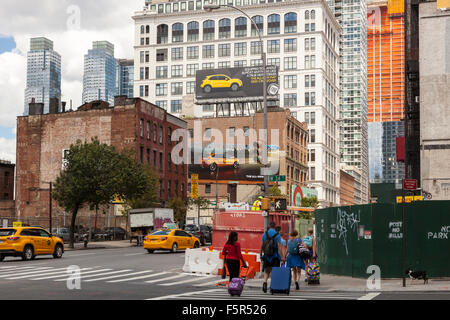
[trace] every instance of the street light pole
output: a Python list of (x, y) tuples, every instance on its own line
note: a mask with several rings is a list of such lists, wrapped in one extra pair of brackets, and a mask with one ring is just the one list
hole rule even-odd
[[(268, 148), (268, 138), (267, 101), (267, 63), (266, 54), (264, 50), (264, 44), (262, 38), (261, 31), (258, 26), (249, 15), (239, 8), (232, 5), (224, 4), (208, 4), (203, 6), (204, 10), (210, 12), (214, 10), (220, 9), (222, 7), (227, 7), (231, 8), (240, 12), (244, 15), (250, 20), (257, 31), (261, 46), (261, 55), (263, 66), (263, 99), (264, 121), (264, 134), (263, 138), (264, 150), (264, 161), (263, 165), (264, 185), (264, 193), (267, 197), (269, 191), (268, 188)], [(264, 229), (267, 230), (269, 223), (269, 215), (264, 217)]]

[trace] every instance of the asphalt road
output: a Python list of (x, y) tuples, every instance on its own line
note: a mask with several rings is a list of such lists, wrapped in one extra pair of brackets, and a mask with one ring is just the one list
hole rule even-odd
[[(161, 300), (190, 300), (197, 301), (230, 299), (225, 288), (216, 286), (216, 283), (222, 281), (219, 276), (199, 276), (183, 273), (182, 268), (184, 261), (184, 252), (174, 254), (161, 251), (149, 254), (143, 248), (133, 247), (134, 248), (81, 250), (66, 252), (62, 259), (54, 259), (50, 256), (38, 257), (33, 261), (24, 262), (19, 258), (6, 258), (0, 265), (0, 300), (146, 300), (150, 299)], [(267, 299), (282, 300), (351, 300), (368, 298), (377, 300), (408, 299), (450, 299), (449, 293), (383, 293), (375, 297), (359, 292), (332, 292), (308, 291), (291, 292), (290, 296), (265, 294), (258, 288), (246, 288), (241, 298), (230, 298), (236, 300), (263, 300)], [(66, 271), (71, 265), (81, 269), (81, 275), (80, 288), (69, 288), (76, 283)]]

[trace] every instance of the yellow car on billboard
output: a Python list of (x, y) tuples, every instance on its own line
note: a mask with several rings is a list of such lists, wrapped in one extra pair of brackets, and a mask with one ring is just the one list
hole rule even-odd
[(209, 167), (210, 171), (214, 172), (216, 171), (218, 167), (222, 167), (233, 166), (234, 170), (239, 168), (239, 159), (235, 157), (223, 156), (225, 157), (218, 157), (213, 153), (207, 158), (203, 158), (202, 161), (202, 166), (206, 168)]
[(217, 74), (219, 75), (212, 75), (208, 76), (205, 78), (200, 86), (203, 90), (205, 93), (209, 93), (213, 90), (211, 89), (229, 88), (233, 91), (237, 91), (241, 89), (243, 86), (243, 82), (239, 79), (234, 79), (229, 77), (229, 76), (221, 74)]
[(183, 230), (179, 229), (162, 229), (154, 232), (144, 238), (144, 242), (143, 246), (149, 253), (153, 253), (156, 250), (168, 250), (175, 253), (180, 249), (195, 248), (200, 248), (200, 240), (189, 233)]

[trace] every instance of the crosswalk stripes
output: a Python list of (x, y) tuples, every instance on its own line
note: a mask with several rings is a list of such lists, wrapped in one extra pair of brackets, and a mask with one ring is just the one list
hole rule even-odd
[[(152, 284), (160, 286), (171, 287), (184, 285), (191, 286), (213, 286), (222, 279), (218, 276), (206, 275), (194, 275), (187, 273), (181, 273), (176, 270), (161, 271), (145, 270), (141, 271), (129, 269), (115, 269), (98, 266), (84, 267), (80, 268), (81, 281), (87, 283), (91, 282), (120, 283), (124, 283), (143, 284), (148, 285)], [(4, 266), (0, 267), (0, 280), (46, 281), (59, 282), (64, 282), (73, 277), (73, 273), (68, 274), (68, 267), (54, 267), (34, 265), (28, 265), (26, 266)]]
[(209, 290), (197, 291), (171, 295), (149, 299), (147, 300), (228, 300), (232, 299), (245, 300), (355, 300), (361, 297), (364, 293), (352, 293), (316, 292), (296, 292), (289, 295), (272, 295), (269, 293), (263, 293), (262, 291), (249, 289), (245, 289), (240, 297), (232, 297), (228, 294), (227, 289), (211, 289)]

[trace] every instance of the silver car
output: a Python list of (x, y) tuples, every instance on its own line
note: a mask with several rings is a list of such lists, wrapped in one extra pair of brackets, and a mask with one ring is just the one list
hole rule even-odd
[[(70, 241), (70, 229), (68, 228), (53, 228), (52, 230), (52, 234), (60, 238), (65, 242), (63, 243), (69, 243)], [(74, 238), (75, 242), (78, 242), (79, 240), (79, 235), (76, 233), (74, 233)]]

